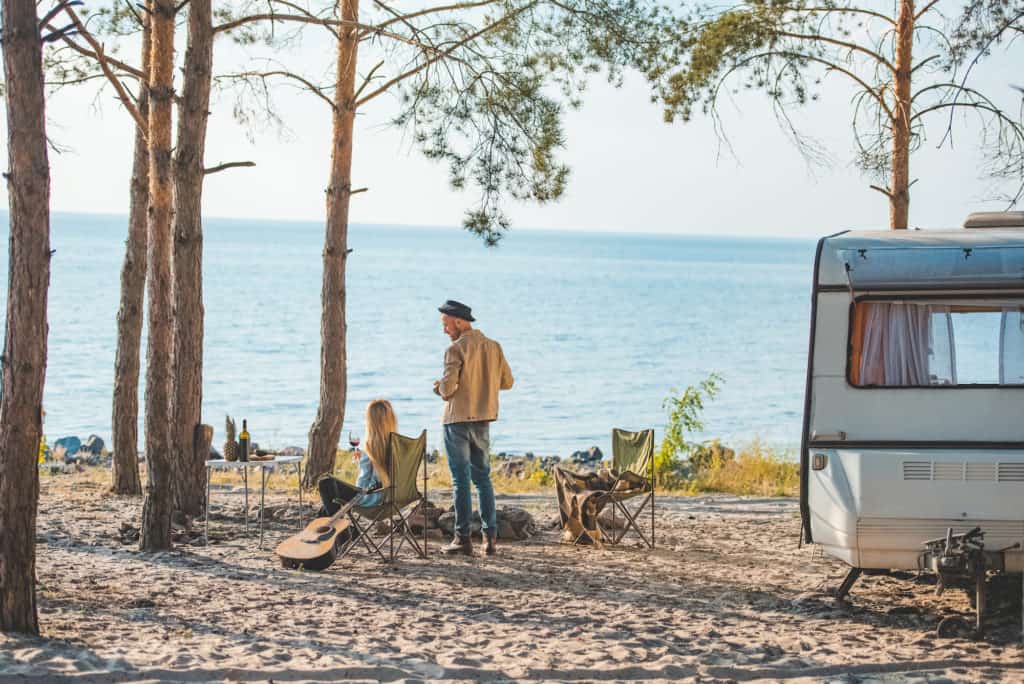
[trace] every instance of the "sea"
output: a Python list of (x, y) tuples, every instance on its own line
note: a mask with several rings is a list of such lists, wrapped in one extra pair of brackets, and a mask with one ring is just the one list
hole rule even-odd
[[(346, 447), (349, 431), (360, 436), (366, 403), (381, 396), (394, 404), (401, 433), (413, 435), (426, 428), (429, 448), (441, 448), (441, 400), (432, 393), (447, 343), (436, 307), (450, 298), (471, 305), (479, 329), (501, 343), (515, 376), (515, 388), (502, 394), (499, 420), (492, 427), (492, 452), (563, 456), (595, 446), (609, 454), (611, 428), (654, 428), (659, 441), (668, 422), (664, 401), (716, 373), (722, 378), (720, 393), (704, 405), (704, 430), (689, 436), (693, 440), (718, 439), (736, 448), (756, 441), (789, 453), (799, 444), (808, 337), (813, 240), (570, 232), (512, 229), (498, 247), (490, 248), (461, 228), (352, 225), (347, 283), (348, 315), (348, 397), (341, 443)], [(304, 446), (318, 406), (322, 223), (210, 218), (204, 221), (204, 300), (205, 310), (203, 420), (215, 427), (214, 445), (223, 442), (225, 415), (247, 420), (253, 441), (264, 447)], [(126, 216), (57, 213), (52, 216), (52, 271), (48, 304), (49, 346), (44, 402), (46, 439), (97, 434), (109, 444), (120, 270), (127, 228)], [(6, 273), (8, 256), (5, 249), (0, 260)], [(7, 277), (0, 282), (6, 300)]]

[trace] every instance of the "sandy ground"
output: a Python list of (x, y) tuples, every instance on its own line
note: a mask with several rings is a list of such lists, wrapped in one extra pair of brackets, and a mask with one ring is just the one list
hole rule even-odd
[[(556, 530), (546, 530), (531, 541), (504, 544), (496, 558), (448, 559), (433, 551), (427, 560), (405, 559), (391, 567), (364, 555), (344, 559), (322, 574), (282, 570), (270, 549), (298, 527), (297, 510), (282, 493), (268, 498), (276, 513), (263, 550), (241, 533), (240, 493), (227, 487), (214, 492), (213, 538), (210, 545), (187, 545), (167, 554), (145, 555), (120, 540), (121, 523), (138, 523), (141, 501), (106, 496), (101, 485), (77, 475), (43, 480), (38, 537), (39, 610), (44, 638), (0, 637), (0, 681), (163, 681), (504, 680), (879, 681), (1024, 681), (1024, 653), (1019, 640), (1019, 606), (1006, 606), (984, 639), (938, 638), (935, 627), (944, 616), (970, 616), (966, 593), (953, 590), (937, 598), (927, 578), (866, 577), (854, 588), (850, 606), (837, 605), (828, 595), (843, 575), (843, 566), (797, 544), (798, 520), (795, 501), (708, 497), (659, 499), (659, 548), (653, 552), (634, 547), (604, 550), (559, 545)], [(498, 504), (527, 507), (544, 526), (556, 515), (552, 495), (503, 497)]]

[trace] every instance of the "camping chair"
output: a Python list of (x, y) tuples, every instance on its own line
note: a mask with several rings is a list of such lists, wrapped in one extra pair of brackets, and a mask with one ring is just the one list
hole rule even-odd
[[(382, 489), (383, 497), (376, 506), (353, 506), (348, 513), (353, 533), (338, 554), (339, 559), (349, 554), (358, 544), (362, 544), (371, 555), (375, 553), (383, 560), (393, 562), (406, 542), (420, 558), (426, 558), (427, 531), (424, 525), (422, 544), (414, 535), (405, 511), (412, 506), (426, 501), (427, 489), (426, 430), (416, 438), (409, 438), (396, 433), (389, 433), (386, 454), (390, 485)], [(418, 490), (416, 481), (421, 465), (423, 469), (423, 494)], [(387, 522), (387, 532), (381, 535), (375, 534), (375, 528), (379, 522)]]
[[(637, 432), (630, 432), (616, 428), (612, 430), (612, 474), (615, 478), (608, 495), (612, 505), (612, 529), (606, 537), (611, 544), (618, 544), (631, 530), (637, 533), (648, 547), (655, 548), (655, 512), (654, 431), (650, 429)], [(650, 538), (645, 534), (638, 522), (649, 502), (650, 506)], [(619, 513), (625, 518), (625, 526), (618, 530), (617, 519)], [(643, 495), (639, 504), (627, 505), (627, 501)]]

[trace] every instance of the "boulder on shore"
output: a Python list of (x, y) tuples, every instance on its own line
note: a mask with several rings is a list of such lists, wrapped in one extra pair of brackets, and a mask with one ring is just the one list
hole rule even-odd
[(66, 459), (76, 456), (81, 447), (81, 440), (76, 436), (67, 436), (58, 439), (54, 443), (53, 448), (55, 452), (60, 448), (63, 448), (63, 452), (65, 459)]
[(105, 445), (104, 440), (97, 435), (91, 434), (82, 446), (81, 449), (86, 452), (95, 456), (101, 455)]

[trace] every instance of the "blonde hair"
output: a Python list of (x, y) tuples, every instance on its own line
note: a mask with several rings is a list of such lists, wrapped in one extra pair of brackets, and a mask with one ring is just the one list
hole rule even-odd
[(367, 454), (382, 485), (387, 486), (391, 484), (388, 475), (387, 450), (388, 437), (391, 432), (397, 432), (397, 419), (390, 401), (382, 399), (375, 399), (368, 404), (366, 411), (366, 434), (365, 447)]

